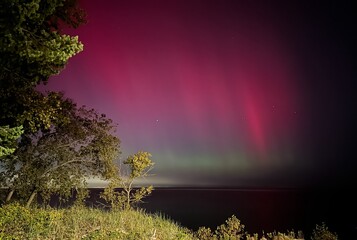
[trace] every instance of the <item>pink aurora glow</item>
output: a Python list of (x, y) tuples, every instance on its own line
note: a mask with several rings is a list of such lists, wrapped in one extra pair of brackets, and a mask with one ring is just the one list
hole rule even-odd
[[(295, 119), (301, 108), (298, 89), (296, 85), (297, 77), (295, 59), (290, 57), (290, 51), (280, 36), (279, 29), (273, 27), (267, 16), (260, 15), (249, 8), (250, 15), (238, 6), (233, 10), (228, 6), (220, 6), (214, 10), (199, 7), (205, 1), (199, 1), (192, 5), (183, 4), (180, 1), (142, 2), (137, 6), (129, 1), (108, 1), (105, 6), (93, 1), (83, 1), (83, 6), (88, 13), (88, 24), (74, 31), (85, 45), (84, 52), (74, 57), (60, 75), (53, 78), (48, 85), (49, 89), (64, 90), (67, 96), (74, 99), (80, 104), (84, 104), (105, 113), (119, 124), (118, 133), (122, 141), (123, 152), (142, 149), (152, 152), (158, 163), (168, 168), (180, 170), (174, 163), (181, 161), (175, 154), (186, 151), (200, 153), (204, 151), (230, 152), (252, 154), (251, 164), (268, 161), (274, 148), (293, 136), (299, 129), (299, 122)], [(170, 152), (174, 161), (166, 164), (164, 157), (160, 158), (160, 151)], [(214, 166), (222, 161), (241, 161), (223, 157), (209, 162)], [(284, 159), (279, 159), (280, 163), (284, 165)]]

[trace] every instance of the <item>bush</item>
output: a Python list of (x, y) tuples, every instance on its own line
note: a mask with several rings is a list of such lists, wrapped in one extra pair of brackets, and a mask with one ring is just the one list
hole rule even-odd
[(202, 227), (200, 227), (196, 233), (196, 237), (200, 240), (210, 240), (214, 239), (213, 233), (212, 232), (210, 228)]
[(63, 217), (61, 212), (47, 211), (43, 209), (27, 208), (22, 206), (18, 203), (13, 203), (11, 204), (5, 205), (0, 208), (0, 239), (13, 239), (11, 240), (20, 239), (24, 239), (39, 238), (42, 236), (47, 235), (51, 231), (51, 227), (59, 220)]
[(244, 231), (244, 226), (236, 216), (232, 215), (232, 217), (228, 218), (225, 223), (217, 227), (214, 233), (213, 234), (210, 228), (202, 227), (200, 227), (198, 231), (194, 235), (200, 240), (236, 240), (245, 239), (247, 233), (245, 232)]
[(225, 239), (236, 240), (243, 239), (243, 238), (246, 234), (246, 232), (244, 232), (244, 227), (246, 227), (242, 224), (241, 224), (240, 220), (236, 218), (237, 217), (233, 215), (232, 217), (228, 218), (228, 220), (226, 220), (226, 223), (219, 226), (217, 228), (215, 232), (219, 240), (220, 239)]
[[(211, 228), (201, 227), (193, 235), (199, 240), (259, 240), (300, 240), (304, 239), (303, 234), (300, 230), (296, 233), (293, 231), (289, 231), (286, 233), (275, 232), (264, 234), (260, 237), (257, 233), (251, 234), (243, 230), (245, 227), (233, 214), (232, 217), (228, 218), (225, 223), (217, 227), (213, 234)], [(321, 238), (317, 240), (322, 240)], [(329, 238), (325, 240), (330, 240)]]
[(322, 225), (316, 225), (315, 229), (313, 231), (312, 235), (311, 240), (338, 240), (338, 237), (336, 233), (333, 233), (329, 231), (327, 226), (324, 224), (326, 223), (322, 223)]

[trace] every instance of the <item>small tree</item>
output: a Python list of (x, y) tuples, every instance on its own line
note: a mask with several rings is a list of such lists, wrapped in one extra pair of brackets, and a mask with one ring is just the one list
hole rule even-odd
[(245, 227), (236, 216), (233, 215), (232, 217), (228, 218), (228, 220), (226, 220), (226, 223), (219, 226), (217, 228), (215, 232), (219, 239), (232, 239), (236, 240), (243, 239), (243, 238), (246, 234), (246, 232), (244, 230)]
[[(152, 193), (153, 187), (152, 185), (145, 187), (134, 189), (133, 184), (136, 179), (146, 177), (154, 164), (150, 158), (151, 154), (147, 152), (140, 151), (135, 154), (128, 157), (123, 163), (129, 168), (130, 173), (125, 176), (119, 167), (117, 171), (119, 173), (112, 177), (108, 185), (104, 190), (104, 192), (100, 195), (103, 199), (111, 204), (112, 208), (129, 209), (135, 204), (141, 202), (143, 198)], [(116, 192), (116, 188), (120, 188), (120, 190)]]
[(316, 225), (315, 229), (313, 231), (312, 235), (311, 240), (338, 240), (338, 238), (337, 234), (331, 232), (325, 224), (326, 223), (322, 223), (322, 225)]
[(198, 239), (199, 240), (217, 240), (217, 236), (213, 234), (211, 229), (206, 227), (200, 227), (197, 231), (196, 233), (195, 231), (195, 235)]

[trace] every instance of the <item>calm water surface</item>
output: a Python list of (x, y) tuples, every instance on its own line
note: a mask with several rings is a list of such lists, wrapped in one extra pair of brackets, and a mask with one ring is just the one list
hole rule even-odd
[(305, 239), (310, 239), (311, 232), (315, 228), (316, 224), (326, 223), (330, 230), (338, 233), (340, 239), (357, 239), (357, 200), (352, 191), (344, 190), (315, 190), (279, 189), (260, 190), (236, 189), (159, 188), (154, 191), (151, 196), (147, 197), (141, 207), (145, 209), (149, 212), (160, 212), (184, 226), (194, 230), (201, 226), (206, 226), (214, 229), (219, 225), (225, 222), (226, 219), (234, 214), (246, 226), (246, 230), (251, 233), (262, 233), (262, 231), (269, 232), (274, 230), (284, 232), (288, 230), (302, 230), (305, 235)]
[[(257, 233), (277, 231), (284, 232), (291, 230), (297, 231), (299, 230), (303, 231), (306, 240), (310, 239), (311, 233), (317, 224), (321, 225), (324, 222), (332, 232), (336, 232), (339, 236), (339, 240), (357, 240), (357, 198), (352, 189), (322, 189), (239, 189), (187, 188), (156, 188), (150, 196), (144, 199), (145, 203), (141, 204), (140, 207), (151, 213), (160, 213), (168, 218), (173, 220), (183, 226), (196, 231), (200, 226), (205, 226), (215, 230), (217, 226), (223, 224), (230, 216), (235, 215), (245, 225), (245, 229), (250, 233)], [(89, 205), (97, 205), (101, 200), (98, 195), (103, 189), (91, 189), (90, 194)]]

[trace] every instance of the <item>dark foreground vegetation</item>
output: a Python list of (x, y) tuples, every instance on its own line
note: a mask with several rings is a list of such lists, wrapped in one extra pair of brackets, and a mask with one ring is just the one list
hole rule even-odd
[[(222, 239), (233, 240), (239, 239), (246, 240), (259, 240), (267, 239), (282, 240), (305, 239), (302, 232), (298, 232), (288, 231), (284, 233), (276, 232), (261, 234), (246, 232), (243, 224), (234, 215), (221, 225), (214, 230), (208, 228), (202, 227), (196, 232), (183, 227), (179, 224), (168, 218), (159, 214), (149, 214), (141, 210), (128, 209), (124, 210), (115, 209), (107, 210), (76, 205), (69, 208), (58, 209), (47, 207), (32, 207), (28, 208), (17, 203), (3, 205), (0, 209), (0, 239), (77, 239), (107, 239), (144, 240), (148, 239), (175, 240), (179, 239), (214, 240)], [(329, 231), (330, 230), (323, 224), (316, 226), (312, 233), (311, 240), (338, 240), (337, 235)]]

